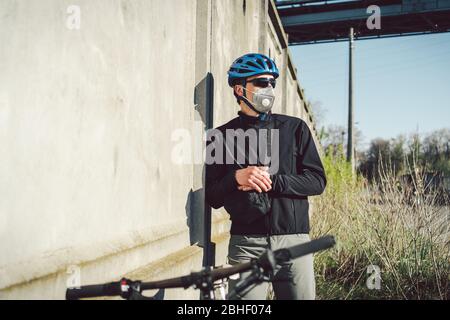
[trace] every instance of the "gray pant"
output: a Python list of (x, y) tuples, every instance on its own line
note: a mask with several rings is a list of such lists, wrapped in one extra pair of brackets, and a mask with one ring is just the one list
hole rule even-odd
[[(274, 280), (272, 284), (276, 298), (277, 300), (311, 300), (315, 299), (315, 283), (313, 265), (313, 255), (308, 255), (284, 264), (278, 267), (274, 273)], [(309, 234), (290, 234), (288, 235), (276, 235), (268, 237), (257, 235), (231, 235), (228, 250), (228, 263), (231, 265), (248, 261), (252, 258), (258, 257), (267, 249), (275, 250), (296, 245), (310, 241)], [(266, 300), (269, 283), (263, 282), (247, 293), (242, 299), (245, 300)], [(233, 289), (240, 279), (234, 280), (229, 280), (229, 290)], [(241, 273), (241, 278), (246, 277), (250, 272)]]

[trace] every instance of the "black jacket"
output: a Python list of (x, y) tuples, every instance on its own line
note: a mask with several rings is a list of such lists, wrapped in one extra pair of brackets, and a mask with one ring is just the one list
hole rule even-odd
[[(278, 114), (270, 114), (269, 121), (262, 121), (255, 117), (249, 116), (239, 111), (238, 116), (218, 128), (226, 138), (226, 129), (243, 129), (254, 128), (258, 130), (267, 126), (279, 130), (279, 169), (276, 174), (271, 175), (272, 189), (268, 192), (271, 199), (271, 211), (267, 214), (249, 224), (240, 221), (232, 221), (230, 234), (248, 235), (252, 234), (269, 235), (275, 235), (299, 233), (309, 233), (308, 196), (319, 195), (324, 191), (326, 184), (325, 172), (309, 129), (306, 123), (299, 118)], [(226, 196), (237, 190), (238, 184), (235, 178), (235, 171), (241, 168), (236, 164), (227, 164), (224, 160), (223, 164), (206, 164), (205, 196), (207, 204), (216, 209), (222, 207)], [(208, 146), (213, 141), (207, 141)]]

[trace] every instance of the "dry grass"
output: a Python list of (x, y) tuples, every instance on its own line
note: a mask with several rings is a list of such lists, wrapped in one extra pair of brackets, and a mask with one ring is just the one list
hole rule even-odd
[[(412, 170), (412, 185), (405, 185), (389, 170), (381, 166), (379, 183), (368, 184), (362, 177), (353, 178), (349, 167), (343, 158), (328, 156), (323, 160), (327, 171), (328, 182), (325, 194), (315, 199), (315, 207), (312, 219), (312, 237), (316, 238), (325, 234), (335, 235), (338, 243), (335, 248), (316, 255), (315, 262), (318, 299), (449, 299), (449, 257), (448, 216), (450, 211), (447, 198), (444, 206), (437, 201), (438, 190), (426, 190), (422, 183), (421, 174), (418, 170)], [(368, 277), (367, 268), (371, 264), (379, 266), (381, 270), (381, 289), (367, 289), (366, 282)]]

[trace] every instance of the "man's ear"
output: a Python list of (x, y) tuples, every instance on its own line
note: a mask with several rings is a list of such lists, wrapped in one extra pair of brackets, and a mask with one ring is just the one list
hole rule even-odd
[(243, 91), (242, 86), (241, 84), (236, 84), (234, 87), (234, 91), (237, 95), (241, 96), (243, 95)]
[(239, 86), (240, 85), (236, 84), (233, 86), (234, 94), (239, 95)]

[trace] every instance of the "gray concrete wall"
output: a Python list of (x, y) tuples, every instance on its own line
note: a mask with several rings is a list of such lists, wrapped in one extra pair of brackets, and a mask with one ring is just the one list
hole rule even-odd
[[(82, 284), (111, 281), (124, 275), (149, 280), (182, 275), (202, 267), (202, 227), (204, 166), (200, 163), (178, 164), (174, 162), (174, 132), (188, 132), (195, 143), (202, 145), (201, 133), (209, 127), (215, 127), (236, 116), (238, 106), (226, 81), (226, 71), (236, 57), (250, 51), (270, 54), (283, 72), (278, 85), (275, 111), (310, 119), (295, 74), (289, 66), (290, 59), (279, 23), (273, 3), (266, 0), (247, 0), (244, 12), (243, 0), (180, 0), (174, 1), (142, 0), (79, 0), (80, 29), (70, 29), (72, 13), (67, 11), (73, 1), (49, 0), (36, 1), (2, 0), (0, 4), (0, 143), (2, 157), (0, 171), (0, 298), (63, 298), (71, 267), (79, 268)], [(212, 238), (216, 245), (216, 265), (225, 262), (229, 223), (227, 214), (222, 210), (213, 210)], [(167, 299), (198, 298), (198, 294), (192, 290), (167, 290)]]

